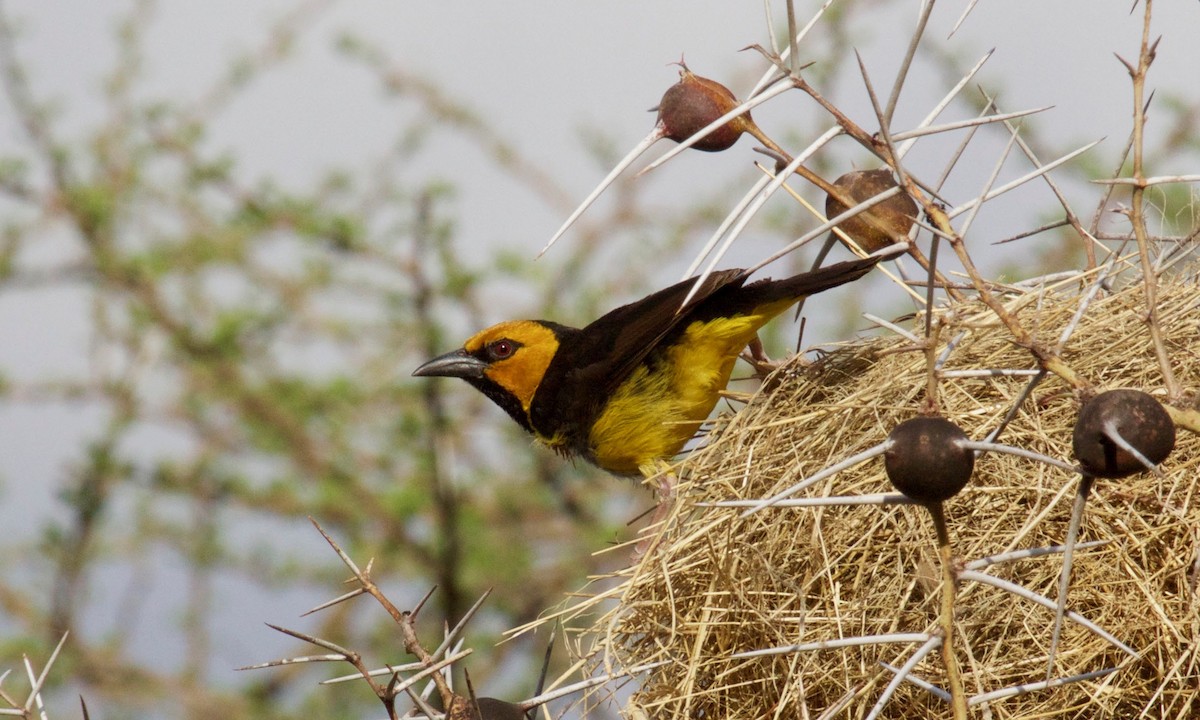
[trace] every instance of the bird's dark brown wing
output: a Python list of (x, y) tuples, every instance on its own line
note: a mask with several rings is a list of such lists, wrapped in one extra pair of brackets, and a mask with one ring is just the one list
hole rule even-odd
[(694, 278), (683, 281), (606, 314), (584, 328), (581, 334), (592, 348), (575, 361), (606, 358), (588, 371), (587, 381), (596, 381), (601, 392), (612, 393), (663, 339), (692, 321), (693, 310), (701, 306), (716, 293), (736, 293), (748, 277), (742, 269), (729, 269), (710, 274), (685, 307), (683, 303), (695, 284)]
[(796, 300), (852, 281), (868, 273), (882, 258), (877, 256), (837, 263), (779, 280), (763, 279), (747, 284), (730, 284), (717, 288), (702, 301), (694, 303), (688, 312), (688, 321), (708, 321), (716, 318), (752, 314), (760, 307), (784, 299)]
[(615, 390), (662, 340), (683, 322), (689, 320), (689, 310), (722, 288), (743, 283), (747, 277), (741, 269), (730, 269), (711, 274), (683, 312), (678, 312), (696, 280), (689, 279), (613, 310), (581, 329), (558, 328), (560, 347), (547, 370), (529, 410), (534, 427), (544, 435), (564, 434), (569, 443), (586, 441), (587, 431)]
[(680, 333), (693, 322), (752, 314), (761, 306), (785, 299), (798, 299), (851, 281), (867, 273), (880, 258), (865, 258), (838, 263), (780, 280), (763, 279), (745, 285), (748, 275), (742, 269), (732, 269), (711, 274), (685, 307), (681, 309), (682, 302), (695, 284), (695, 279), (685, 280), (640, 300), (612, 311), (581, 330), (585, 355), (573, 359), (581, 365), (591, 358), (608, 357), (596, 370), (607, 374), (587, 379), (597, 381), (604, 390), (613, 391), (653, 349), (671, 341), (671, 336)]
[(530, 414), (534, 427), (544, 435), (562, 434), (569, 444), (576, 445), (586, 442), (587, 432), (609, 398), (649, 354), (694, 322), (751, 313), (762, 304), (813, 294), (863, 276), (878, 262), (877, 257), (844, 262), (781, 280), (762, 280), (746, 285), (747, 273), (740, 268), (711, 273), (685, 308), (681, 305), (696, 283), (694, 279), (685, 280), (610, 312), (580, 330), (558, 328), (560, 347), (548, 369), (530, 407)]

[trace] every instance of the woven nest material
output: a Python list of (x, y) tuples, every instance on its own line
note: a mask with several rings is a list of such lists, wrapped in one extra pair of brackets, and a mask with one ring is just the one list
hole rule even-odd
[[(707, 445), (682, 464), (680, 496), (653, 550), (614, 583), (565, 613), (608, 607), (584, 632), (611, 663), (629, 666), (664, 660), (668, 663), (645, 676), (626, 710), (654, 718), (863, 718), (872, 710), (898, 669), (922, 646), (920, 641), (878, 643), (738, 659), (739, 652), (873, 635), (937, 632), (941, 578), (934, 529), (927, 509), (915, 504), (766, 509), (743, 519), (742, 509), (702, 505), (718, 501), (765, 498), (883, 441), (892, 427), (915, 415), (926, 389), (926, 356), (897, 335), (841, 346), (809, 366), (795, 362), (776, 372), (742, 411), (720, 420)], [(1002, 718), (1200, 718), (1200, 499), (1196, 498), (1200, 444), (1195, 434), (1180, 430), (1176, 451), (1162, 464), (1163, 478), (1146, 472), (1118, 481), (1097, 481), (1084, 513), (1079, 541), (1106, 541), (1076, 552), (1067, 605), (1137, 652), (1136, 659), (1097, 633), (1069, 620), (1064, 625), (1054, 676), (1062, 678), (1116, 667), (1112, 674), (976, 704), (972, 716)], [(982, 439), (1018, 408), (998, 441), (1072, 463), (1071, 437), (1080, 402), (1069, 385), (1050, 375), (1022, 402), (1029, 375), (954, 376), (958, 370), (1036, 369), (1033, 359), (984, 305), (968, 300), (941, 314), (939, 354), (947, 350), (939, 387), (941, 412), (974, 439)], [(970, 485), (945, 505), (954, 552), (964, 563), (1004, 552), (1062, 544), (1081, 476), (1035, 460), (991, 452), (979, 456)], [(1045, 680), (1054, 611), (1005, 590), (975, 580), (960, 580), (956, 596), (955, 646), (967, 695), (975, 695)], [(1139, 281), (1093, 298), (1061, 355), (1066, 363), (1100, 390), (1129, 386), (1165, 399), (1162, 377), (1147, 327), (1145, 294)], [(1183, 388), (1200, 388), (1200, 289), (1194, 274), (1162, 279), (1157, 307), (1168, 353)], [(1037, 339), (1052, 347), (1080, 307), (1088, 283), (1077, 279), (1052, 289), (1013, 290), (1001, 299)], [(880, 458), (873, 458), (806, 488), (797, 498), (892, 493)], [(1056, 599), (1061, 553), (983, 566), (981, 572)], [(906, 680), (881, 709), (883, 718), (950, 717), (947, 702)], [(933, 650), (914, 666), (912, 677), (947, 688), (942, 656)]]

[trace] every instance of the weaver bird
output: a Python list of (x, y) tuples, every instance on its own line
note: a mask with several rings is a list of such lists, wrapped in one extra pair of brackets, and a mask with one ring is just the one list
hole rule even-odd
[(653, 475), (664, 462), (681, 451), (716, 405), (741, 351), (756, 338), (759, 328), (801, 298), (855, 280), (868, 272), (881, 258), (871, 257), (832, 265), (785, 279), (749, 282), (747, 271), (733, 269), (711, 274), (685, 307), (683, 303), (696, 281), (686, 280), (610, 312), (580, 330), (543, 319), (502, 322), (469, 338), (462, 348), (430, 360), (413, 371), (416, 376), (460, 377), (485, 394), (539, 441), (568, 457), (577, 456), (618, 475)]

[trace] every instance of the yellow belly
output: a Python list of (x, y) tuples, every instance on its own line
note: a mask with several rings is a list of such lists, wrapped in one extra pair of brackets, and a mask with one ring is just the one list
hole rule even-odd
[(611, 398), (590, 432), (590, 445), (593, 462), (611, 472), (632, 475), (660, 460), (666, 460), (679, 453), (713, 409), (728, 381), (738, 354), (753, 338), (762, 324), (794, 302), (789, 300), (766, 306), (753, 315), (691, 323), (679, 341), (666, 350), (665, 360), (651, 366), (640, 366)]

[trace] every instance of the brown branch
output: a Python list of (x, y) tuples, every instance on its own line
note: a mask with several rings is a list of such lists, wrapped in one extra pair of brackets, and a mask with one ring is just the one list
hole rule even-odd
[[(910, 196), (924, 207), (928, 218), (950, 243), (976, 289), (980, 298), (1007, 327), (1017, 343), (1031, 352), (1042, 368), (1059, 376), (1072, 385), (1077, 392), (1088, 394), (1091, 384), (1077, 374), (1055, 353), (1038, 343), (1004, 307), (988, 289), (988, 285), (974, 264), (961, 237), (954, 229), (945, 210), (934, 200), (936, 193), (910, 175), (902, 175), (903, 184)], [(898, 163), (885, 142), (867, 132), (815, 89), (800, 75), (791, 73), (785, 64), (760, 46), (753, 44), (752, 48), (757, 50), (789, 77), (794, 86), (809, 95), (834, 118), (843, 131), (894, 169)], [(954, 295), (953, 289), (948, 287), (947, 292)]]
[[(1093, 236), (1084, 229), (1080, 220), (1069, 204), (1064, 194), (1048, 173), (1043, 178), (1065, 211), (1065, 222), (1073, 228), (1083, 244), (1086, 256), (1086, 270), (1090, 271), (1095, 269), (1097, 265)], [(1011, 121), (1005, 121), (1005, 125), (1013, 134), (1017, 144), (1029, 161), (1039, 168), (1043, 164), (1034, 150), (1017, 131)], [(992, 107), (996, 107), (997, 112), (1002, 112), (992, 97), (984, 93)]]
[[(748, 47), (760, 52), (790, 77), (794, 86), (808, 93), (833, 115), (843, 130), (862, 143), (895, 170), (899, 167), (887, 150), (886, 144), (870, 136), (835, 106), (817, 93), (798, 73), (793, 73), (783, 61), (756, 43)], [(908, 248), (908, 253), (926, 272), (932, 269), (929, 261), (916, 245), (910, 242), (908, 237), (875, 217), (872, 212), (863, 211), (857, 217), (888, 236), (895, 244), (905, 244)], [(847, 208), (854, 207), (860, 203), (847, 193), (802, 164), (796, 167), (795, 173), (807, 180)], [(746, 131), (766, 146), (777, 159), (776, 172), (791, 163), (794, 158), (776, 143), (753, 123), (749, 123)], [(960, 301), (963, 297), (941, 273), (936, 276), (943, 283), (948, 295)], [(911, 195), (912, 183), (904, 183)]]
[(956, 585), (957, 578), (955, 568), (956, 562), (951, 545), (942, 502), (938, 501), (926, 505), (935, 525), (942, 578), (939, 618), (943, 638), (942, 647), (943, 662), (949, 685), (954, 720), (966, 720), (968, 713), (967, 699), (962, 682), (962, 677), (953, 644)]
[[(389, 614), (399, 627), (406, 651), (414, 656), (425, 665), (432, 665), (435, 661), (431, 655), (423, 646), (417, 636), (414, 624), (416, 611), (400, 611), (374, 582), (370, 575), (370, 566), (365, 570), (361, 570), (330, 535), (321, 526), (316, 520), (310, 517), (310, 521), (352, 572), (362, 589), (373, 597)], [(455, 697), (443, 675), (439, 671), (431, 676), (443, 701), (443, 707), (450, 707)], [(363, 674), (386, 706), (389, 698), (394, 705), (394, 696), (389, 689), (381, 688), (369, 678), (369, 674)]]
[(1150, 40), (1150, 29), (1152, 14), (1152, 0), (1145, 0), (1143, 29), (1138, 60), (1136, 67), (1118, 57), (1128, 70), (1132, 81), (1134, 112), (1132, 145), (1133, 149), (1133, 177), (1135, 181), (1132, 191), (1130, 217), (1137, 243), (1142, 273), (1142, 279), (1147, 308), (1146, 319), (1169, 401), (1178, 402), (1181, 398), (1182, 391), (1172, 369), (1159, 323), (1157, 303), (1157, 276), (1150, 257), (1150, 239), (1147, 231), (1144, 210), (1144, 194), (1146, 187), (1144, 169), (1144, 131), (1146, 116), (1145, 82), (1148, 71), (1155, 58), (1159, 39)]
[(999, 302), (989, 289), (989, 283), (982, 277), (966, 249), (963, 240), (954, 230), (946, 213), (941, 207), (931, 203), (926, 205), (927, 213), (936, 226), (946, 234), (950, 243), (977, 291), (981, 301), (991, 309), (1014, 337), (1014, 341), (1031, 352), (1042, 368), (1057, 375), (1069, 383), (1077, 392), (1086, 393), (1090, 391), (1091, 384), (1078, 375), (1055, 353), (1036, 341), (1011, 313)]

